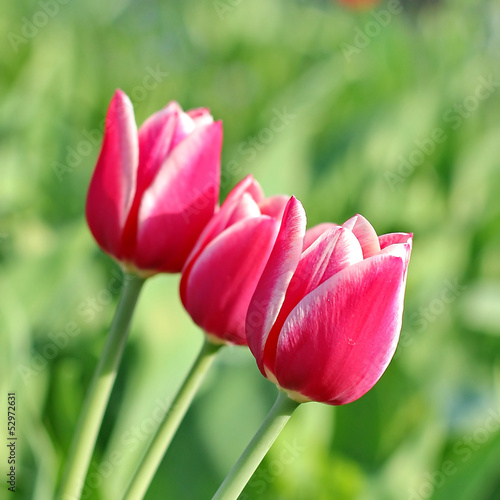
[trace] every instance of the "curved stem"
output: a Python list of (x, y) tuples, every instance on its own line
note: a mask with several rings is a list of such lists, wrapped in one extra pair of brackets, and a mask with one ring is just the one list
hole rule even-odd
[(119, 301), (105, 346), (92, 380), (79, 420), (73, 441), (64, 476), (60, 486), (58, 498), (62, 500), (79, 500), (102, 421), (114, 383), (128, 335), (130, 323), (140, 292), (145, 280), (137, 276), (124, 274), (124, 283)]
[(136, 471), (130, 483), (124, 496), (124, 500), (134, 500), (143, 498), (176, 432), (190, 404), (206, 373), (213, 362), (216, 354), (223, 344), (217, 345), (206, 340), (198, 356), (166, 415)]
[(211, 500), (235, 500), (239, 496), (266, 454), (293, 413), (300, 403), (290, 399), (285, 392), (280, 391), (278, 396), (273, 406), (259, 429), (245, 450), (231, 470)]

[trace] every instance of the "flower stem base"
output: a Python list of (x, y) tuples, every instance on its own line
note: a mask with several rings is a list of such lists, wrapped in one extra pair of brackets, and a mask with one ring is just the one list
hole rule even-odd
[(289, 398), (286, 393), (280, 391), (278, 396), (273, 406), (259, 429), (245, 450), (231, 470), (211, 500), (235, 500), (239, 496), (266, 454), (293, 413), (300, 403)]

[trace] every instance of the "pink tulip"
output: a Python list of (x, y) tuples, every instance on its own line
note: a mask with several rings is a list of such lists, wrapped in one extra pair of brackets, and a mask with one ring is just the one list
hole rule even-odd
[(220, 122), (215, 122), (207, 109), (195, 109), (185, 113), (175, 101), (151, 116), (137, 131), (132, 104), (122, 90), (117, 90), (112, 99), (107, 114), (103, 144), (89, 188), (86, 210), (87, 221), (94, 237), (103, 250), (120, 262), (124, 268), (145, 276), (160, 272), (180, 272), (198, 237), (212, 216), (218, 204), (222, 126)]
[(306, 219), (301, 203), (292, 198), (286, 207), (277, 239), (250, 304), (246, 322), (248, 344), (262, 373), (288, 393), (291, 398), (301, 402), (311, 400), (337, 405), (353, 402), (371, 389), (386, 369), (395, 351), (401, 327), (406, 276), (412, 244), (412, 234), (395, 233), (379, 236), (364, 217), (357, 215), (340, 226), (332, 224), (319, 226), (305, 233)]
[(231, 191), (219, 211), (212, 219), (205, 229), (188, 259), (182, 275), (180, 290), (182, 302), (196, 324), (200, 326), (214, 343), (232, 343), (242, 345), (246, 345), (245, 320), (248, 306), (258, 281), (271, 252), (279, 229), (281, 217), (288, 198), (283, 196), (264, 198), (260, 185), (249, 175)]

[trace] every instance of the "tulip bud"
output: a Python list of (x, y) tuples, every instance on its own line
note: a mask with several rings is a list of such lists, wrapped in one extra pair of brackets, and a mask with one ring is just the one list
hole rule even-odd
[(89, 188), (86, 209), (87, 220), (92, 234), (102, 249), (116, 259), (124, 269), (145, 276), (161, 272), (180, 272), (198, 237), (212, 216), (218, 204), (220, 173), (220, 157), (222, 138), (222, 126), (220, 122), (214, 122), (207, 109), (197, 109), (185, 113), (175, 101), (153, 115), (137, 131), (131, 102), (122, 91), (116, 90), (107, 113), (103, 144)]
[(218, 212), (209, 223), (200, 237), (183, 270), (180, 286), (181, 299), (186, 309), (196, 324), (200, 326), (214, 343), (232, 343), (242, 345), (246, 344), (245, 327), (245, 319), (249, 302), (272, 249), (279, 227), (282, 214), (288, 198), (283, 196), (264, 198), (260, 185), (249, 175), (232, 190)]
[(359, 398), (374, 386), (387, 367), (395, 351), (401, 328), (406, 275), (412, 244), (412, 234), (394, 233), (378, 237), (372, 226), (359, 214), (342, 225), (322, 225), (305, 232), (306, 218), (301, 203), (293, 197), (286, 207), (276, 241), (250, 303), (246, 321), (246, 333), (249, 346), (262, 373), (299, 402), (312, 400), (334, 405), (346, 404)]

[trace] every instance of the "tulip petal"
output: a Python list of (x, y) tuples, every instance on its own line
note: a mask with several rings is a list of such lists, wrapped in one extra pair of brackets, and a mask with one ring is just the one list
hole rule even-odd
[(306, 217), (305, 212), (301, 204), (296, 198), (292, 197), (286, 206), (281, 225), (275, 244), (258, 284), (254, 295), (251, 301), (246, 322), (246, 331), (248, 344), (262, 373), (265, 374), (264, 365), (264, 349), (269, 333), (283, 303), (288, 285), (299, 262), (302, 251), (306, 224)]
[(252, 175), (248, 175), (235, 186), (229, 193), (222, 205), (218, 213), (213, 217), (203, 235), (204, 239), (212, 239), (230, 225), (229, 222), (238, 206), (242, 198), (245, 194), (249, 194), (258, 205), (264, 199), (264, 195), (261, 187), (258, 182), (254, 179)]
[(249, 193), (245, 192), (235, 207), (228, 222), (226, 228), (242, 220), (253, 217), (257, 217), (261, 215), (261, 212), (257, 204)]
[(298, 392), (310, 399), (335, 405), (352, 402), (368, 391), (382, 375), (395, 351), (401, 327), (404, 291), (404, 264), (402, 258), (389, 255), (377, 255), (345, 269), (325, 282), (304, 298), (292, 312), (283, 327), (278, 343), (274, 374), (282, 387)]
[(289, 199), (289, 197), (285, 195), (276, 195), (264, 199), (259, 205), (260, 210), (263, 215), (268, 215), (278, 220), (282, 218), (284, 211)]
[(347, 267), (351, 266), (363, 260), (363, 255), (361, 246), (358, 240), (351, 231), (340, 226), (336, 226), (324, 232), (308, 249), (304, 251), (288, 290), (292, 296), (303, 297), (308, 293), (335, 274)]
[(197, 108), (187, 111), (186, 113), (194, 122), (197, 127), (203, 125), (207, 125), (213, 123), (213, 119), (208, 108)]
[[(133, 260), (136, 250), (138, 219), (138, 215), (144, 191), (151, 183), (168, 155), (175, 144), (178, 134), (177, 130), (181, 128), (180, 121), (182, 111), (177, 103), (173, 102), (166, 107), (148, 118), (140, 128), (138, 132), (139, 144), (139, 164), (137, 172), (137, 181), (134, 199), (125, 225), (122, 234), (123, 259), (128, 261)], [(193, 127), (192, 120), (188, 117)]]
[(410, 243), (413, 235), (410, 233), (404, 233), (390, 233), (378, 236), (381, 250), (390, 245), (405, 243)]
[(93, 236), (103, 249), (117, 258), (121, 257), (121, 233), (124, 226), (132, 203), (136, 185), (136, 177), (138, 165), (138, 151), (137, 128), (135, 122), (133, 108), (129, 99), (121, 90), (117, 90), (112, 99), (106, 115), (106, 123), (102, 148), (97, 163), (89, 188), (86, 206), (86, 217)]
[(139, 143), (139, 154), (138, 189), (141, 196), (143, 192), (151, 183), (168, 154), (175, 147), (174, 138), (182, 110), (176, 102), (171, 102), (163, 109), (150, 116), (141, 126), (138, 131)]
[(304, 251), (309, 247), (310, 247), (313, 242), (326, 231), (331, 229), (335, 227), (340, 227), (336, 224), (326, 222), (328, 223), (321, 223), (317, 225), (312, 227), (306, 231), (306, 234), (304, 240)]
[(342, 225), (351, 230), (358, 239), (363, 250), (363, 255), (365, 259), (377, 254), (380, 250), (380, 244), (376, 232), (370, 223), (361, 215), (358, 214), (351, 218)]
[(304, 251), (288, 287), (283, 305), (276, 320), (273, 325), (266, 342), (264, 357), (264, 365), (273, 373), (279, 334), (289, 314), (304, 297), (324, 282), (343, 269), (353, 265), (363, 260), (362, 250), (358, 240), (350, 230), (338, 226), (324, 232), (308, 249)]
[(380, 237), (383, 245), (382, 249), (379, 254), (380, 255), (384, 254), (388, 255), (399, 256), (404, 260), (405, 271), (404, 276), (406, 280), (407, 269), (409, 264), (412, 247), (412, 234), (404, 233), (394, 233), (391, 235), (384, 235)]
[(166, 272), (176, 272), (180, 271), (201, 232), (212, 216), (218, 201), (220, 170), (220, 153), (222, 141), (222, 127), (220, 121), (210, 125), (198, 128), (181, 142), (171, 153), (150, 186), (145, 190), (139, 212), (136, 257), (135, 264), (142, 269), (155, 269)]
[(390, 233), (383, 235), (379, 236), (379, 240), (382, 252), (380, 253), (392, 253), (395, 251), (392, 246), (398, 246), (403, 245), (406, 251), (406, 256), (405, 261), (407, 266), (408, 265), (412, 248), (413, 238), (413, 233)]
[[(197, 257), (204, 247), (226, 228), (243, 195), (247, 193), (251, 195), (257, 204), (264, 196), (261, 188), (258, 182), (249, 174), (231, 190), (220, 209), (211, 219), (202, 232), (186, 262), (183, 272), (186, 272), (191, 262)], [(183, 293), (182, 286), (181, 288), (181, 296)]]
[(195, 322), (208, 333), (235, 344), (246, 344), (245, 329), (245, 319), (249, 303), (272, 248), (279, 228), (279, 223), (267, 215), (239, 221), (221, 233), (207, 245), (188, 273), (183, 273), (181, 287), (185, 292), (182, 298), (184, 306)]

